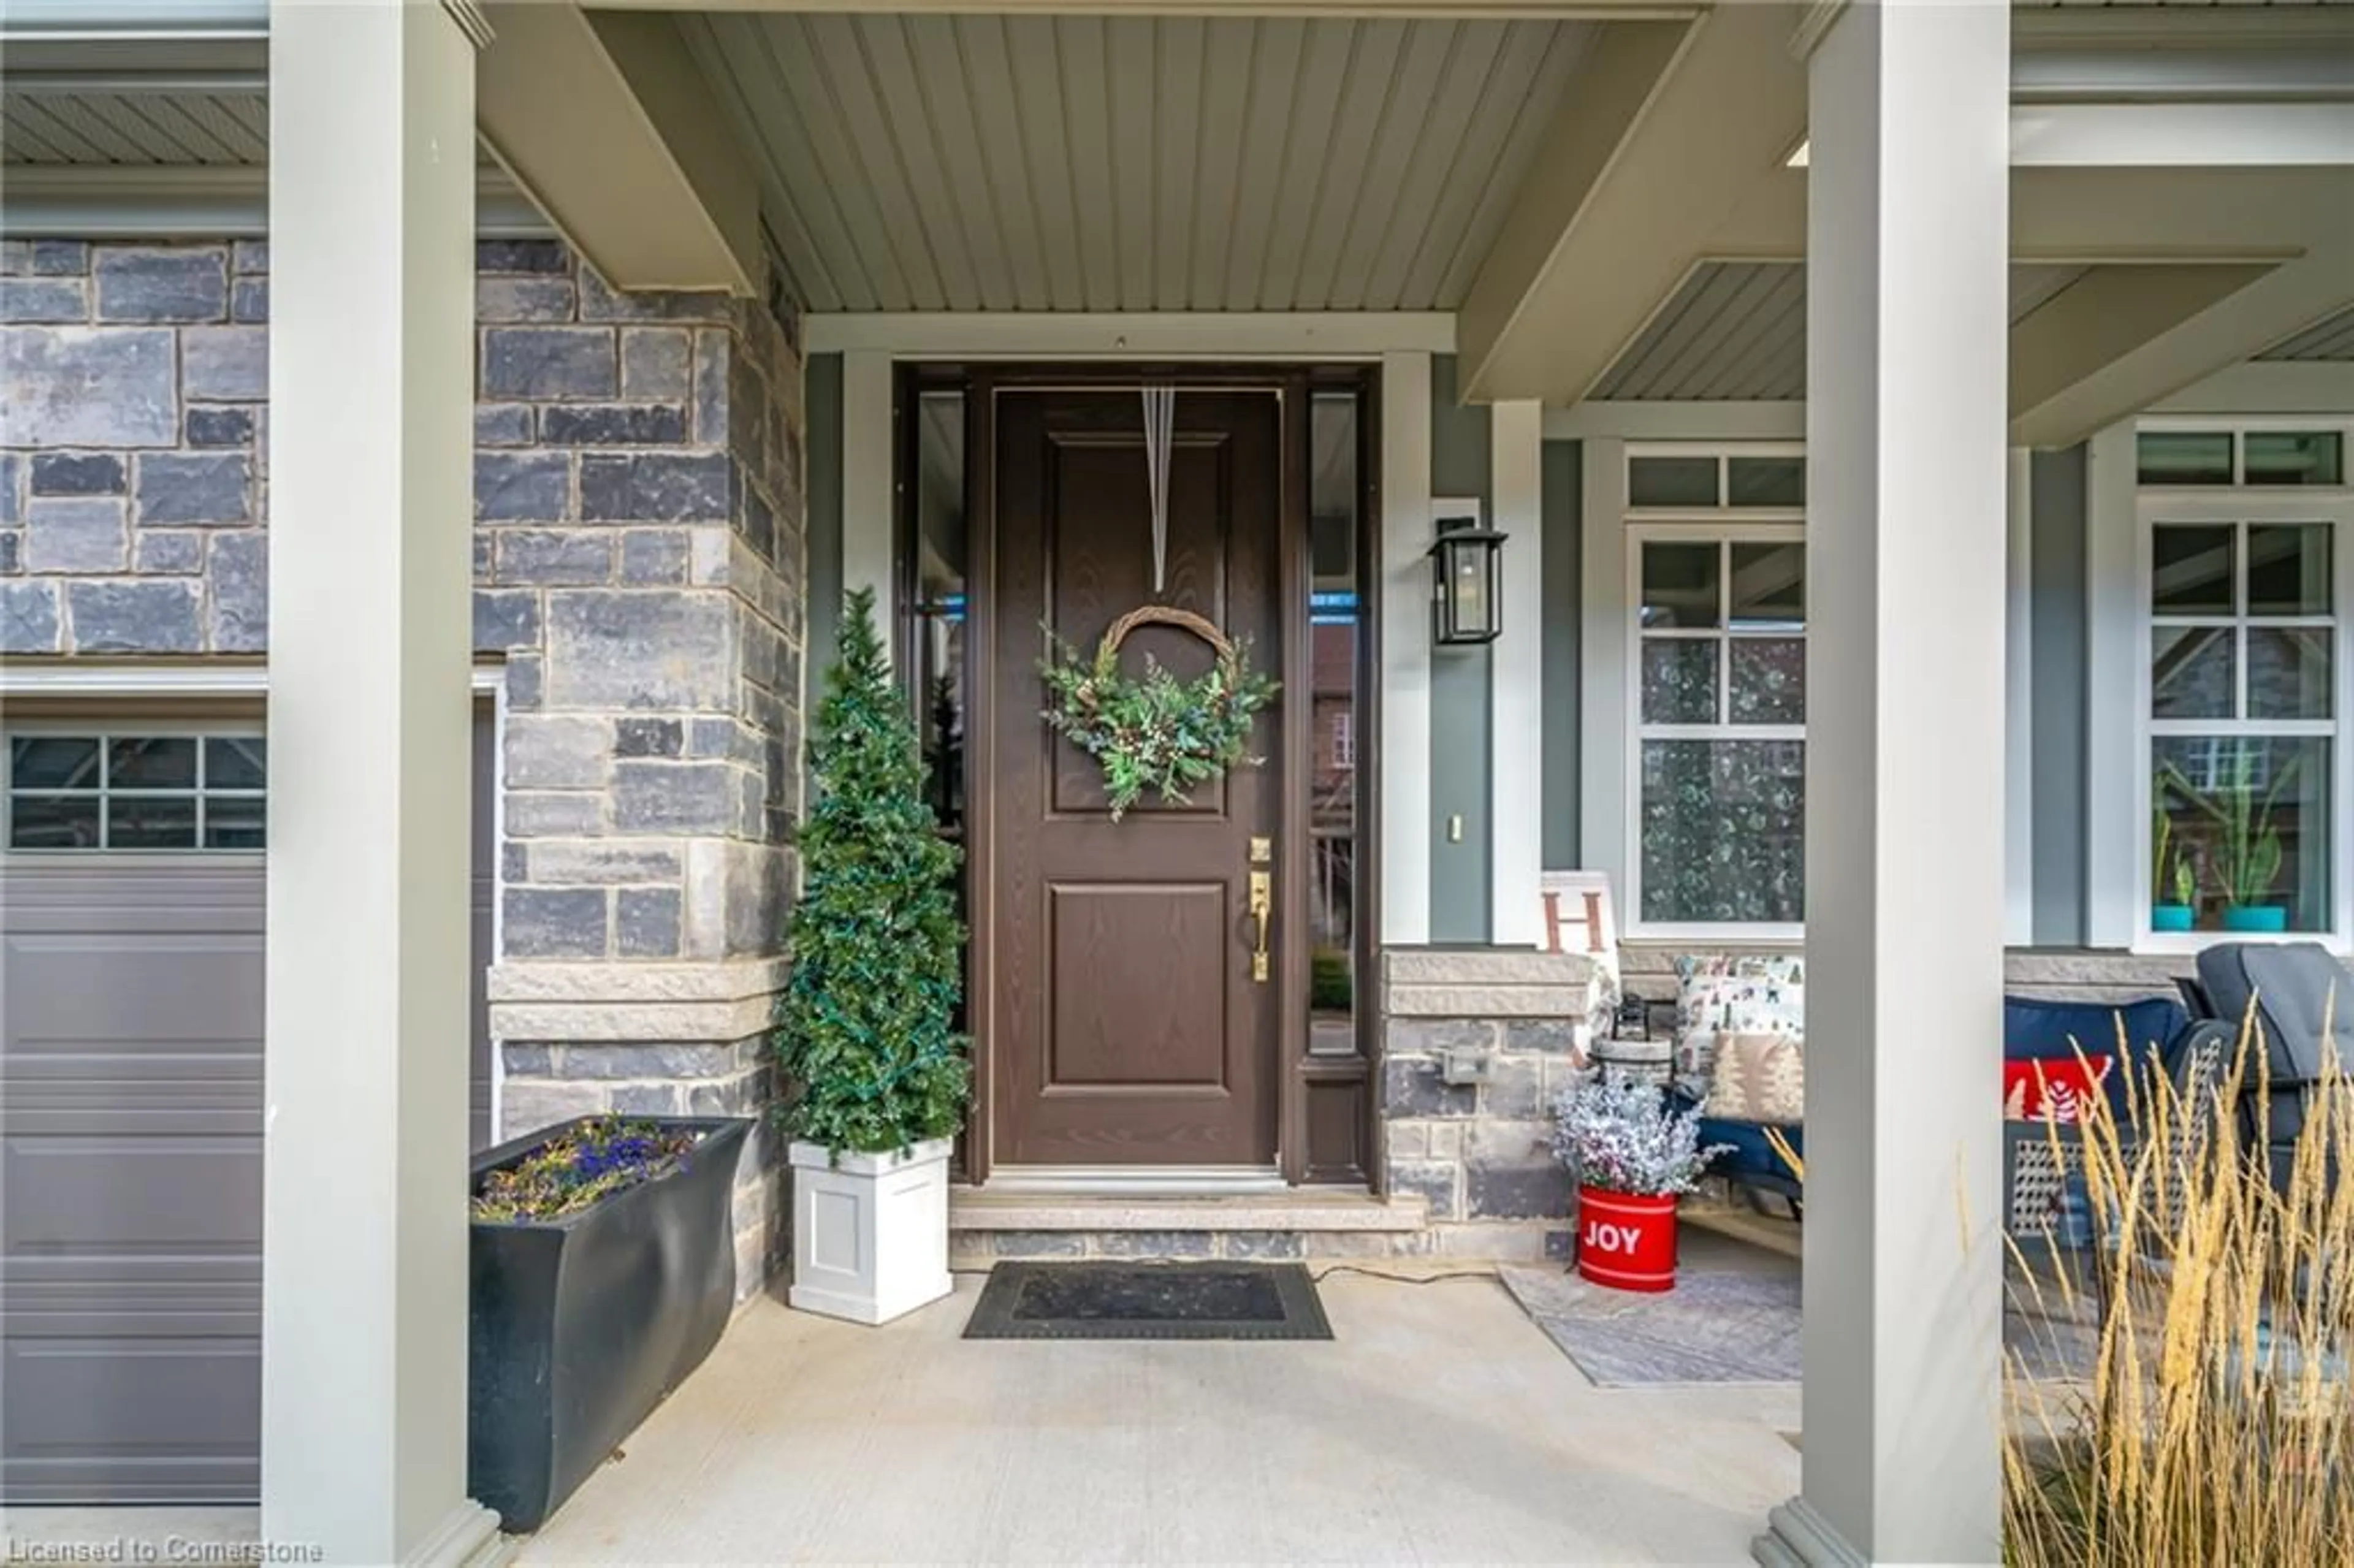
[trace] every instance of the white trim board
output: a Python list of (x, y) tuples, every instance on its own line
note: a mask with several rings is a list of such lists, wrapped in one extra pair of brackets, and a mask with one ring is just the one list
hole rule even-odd
[[(0, 702), (9, 698), (213, 698), (264, 695), (269, 688), (267, 666), (253, 662), (167, 665), (85, 662), (69, 659), (40, 662), (15, 662), (0, 663)], [(473, 664), (469, 685), (477, 694), (504, 692), (505, 670), (503, 662)]]
[(1382, 507), (1379, 573), (1378, 765), (1381, 770), (1379, 934), (1384, 945), (1420, 945), (1429, 940), (1431, 906), (1430, 568), (1427, 557), (1433, 528), (1431, 485), (1431, 357), (1426, 352), (1401, 351), (1384, 355), (1380, 395)]
[(1394, 353), (1451, 354), (1455, 348), (1455, 316), (1450, 313), (811, 313), (803, 321), (807, 353), (876, 353), (901, 359), (1051, 360), (1072, 358), (1161, 358), (1371, 360)]
[(1753, 440), (1802, 441), (1806, 433), (1804, 401), (1697, 401), (1684, 402), (1588, 400), (1568, 408), (1548, 408), (1543, 414), (1543, 440), (1552, 440), (1613, 439), (1622, 440), (1693, 440), (1719, 447), (1727, 442)]
[[(0, 229), (16, 238), (55, 238), (94, 240), (166, 238), (222, 238), (266, 237), (269, 230), (267, 168), (184, 165), (120, 166), (11, 166), (0, 189)], [(476, 230), (482, 238), (547, 238), (557, 232), (503, 170), (486, 167), (478, 177)]]

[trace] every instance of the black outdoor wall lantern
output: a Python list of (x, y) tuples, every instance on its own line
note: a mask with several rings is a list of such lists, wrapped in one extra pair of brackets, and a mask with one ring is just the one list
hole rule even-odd
[(1437, 539), (1427, 554), (1433, 564), (1433, 641), (1441, 646), (1474, 645), (1492, 641), (1500, 634), (1500, 547), (1507, 535), (1479, 527), (1477, 517), (1450, 517), (1437, 520)]

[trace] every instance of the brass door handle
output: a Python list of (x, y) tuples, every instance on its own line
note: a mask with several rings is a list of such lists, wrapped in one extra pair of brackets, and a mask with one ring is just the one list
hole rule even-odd
[(1272, 872), (1257, 870), (1249, 873), (1247, 910), (1255, 921), (1256, 938), (1252, 963), (1252, 977), (1255, 982), (1266, 983), (1270, 978), (1269, 946), (1272, 918)]

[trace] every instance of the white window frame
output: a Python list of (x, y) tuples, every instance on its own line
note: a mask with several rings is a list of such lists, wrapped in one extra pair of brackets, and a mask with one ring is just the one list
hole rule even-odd
[[(2169, 416), (2137, 419), (2131, 433), (2231, 433), (2234, 439), (2234, 484), (2141, 485), (2134, 469), (2134, 613), (2132, 797), (2134, 810), (2133, 951), (2156, 955), (2192, 954), (2219, 941), (2276, 942), (2321, 941), (2342, 952), (2354, 947), (2354, 486), (2250, 486), (2237, 480), (2244, 457), (2243, 437), (2251, 431), (2338, 433), (2341, 442), (2341, 465), (2354, 461), (2354, 422), (2340, 418)], [(2149, 825), (2156, 798), (2151, 761), (2157, 739), (2182, 736), (2330, 737), (2331, 789), (2332, 914), (2327, 928), (2281, 933), (2157, 932), (2151, 925), (2155, 874)], [(2239, 529), (2234, 546), (2239, 603), (2232, 618), (2159, 616), (2152, 608), (2155, 528), (2167, 524), (2211, 525), (2317, 523), (2330, 524), (2334, 600), (2333, 717), (2326, 720), (2260, 719), (2156, 719), (2151, 716), (2153, 630), (2160, 625), (2199, 623), (2245, 625), (2245, 527)], [(2235, 652), (2241, 711), (2245, 709), (2246, 661)], [(2325, 618), (2267, 619), (2252, 624), (2313, 625)]]
[[(1660, 922), (1644, 918), (1642, 895), (1642, 747), (1646, 739), (1805, 740), (1805, 725), (1659, 726), (1643, 722), (1641, 705), (1643, 632), (1640, 619), (1643, 547), (1649, 542), (1804, 544), (1807, 539), (1805, 507), (1717, 506), (1712, 508), (1636, 506), (1627, 498), (1622, 516), (1623, 571), (1616, 583), (1620, 641), (1619, 676), (1624, 720), (1617, 754), (1610, 762), (1623, 783), (1619, 881), (1624, 889), (1624, 933), (1627, 940), (1742, 946), (1799, 946), (1805, 938), (1802, 922)], [(1715, 457), (1720, 464), (1719, 502), (1728, 494), (1729, 459), (1751, 456), (1804, 458), (1804, 442), (1779, 441), (1626, 442), (1617, 488), (1620, 497), (1629, 497), (1631, 462), (1639, 457)], [(1708, 634), (1727, 645), (1734, 639), (1727, 628)], [(1730, 698), (1720, 672), (1720, 700)]]
[[(100, 801), (101, 837), (106, 832), (105, 801), (111, 796), (187, 799), (197, 801), (197, 843), (185, 847), (158, 846), (16, 847), (13, 842), (16, 789), (12, 754), (0, 753), (0, 855), (61, 861), (103, 858), (111, 863), (140, 856), (156, 856), (181, 863), (197, 857), (219, 857), (245, 861), (266, 854), (266, 847), (211, 847), (203, 842), (205, 802), (214, 799), (269, 801), (269, 777), (266, 762), (261, 788), (217, 789), (199, 785), (186, 789), (117, 789), (106, 784), (93, 789), (69, 789), (60, 792)], [(113, 740), (127, 738), (267, 738), (261, 716), (172, 720), (98, 715), (85, 716), (11, 720), (0, 726), (0, 744), (19, 737), (48, 736), (97, 739), (102, 758)], [(197, 777), (203, 777), (200, 745)], [(27, 794), (50, 793), (33, 788)]]

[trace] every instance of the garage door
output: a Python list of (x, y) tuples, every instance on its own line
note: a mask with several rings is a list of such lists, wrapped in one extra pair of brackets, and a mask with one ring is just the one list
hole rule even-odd
[(250, 1502), (259, 1485), (265, 747), (255, 725), (208, 729), (65, 725), (11, 730), (6, 738), (5, 858), (0, 858), (0, 1498), (10, 1502)]

